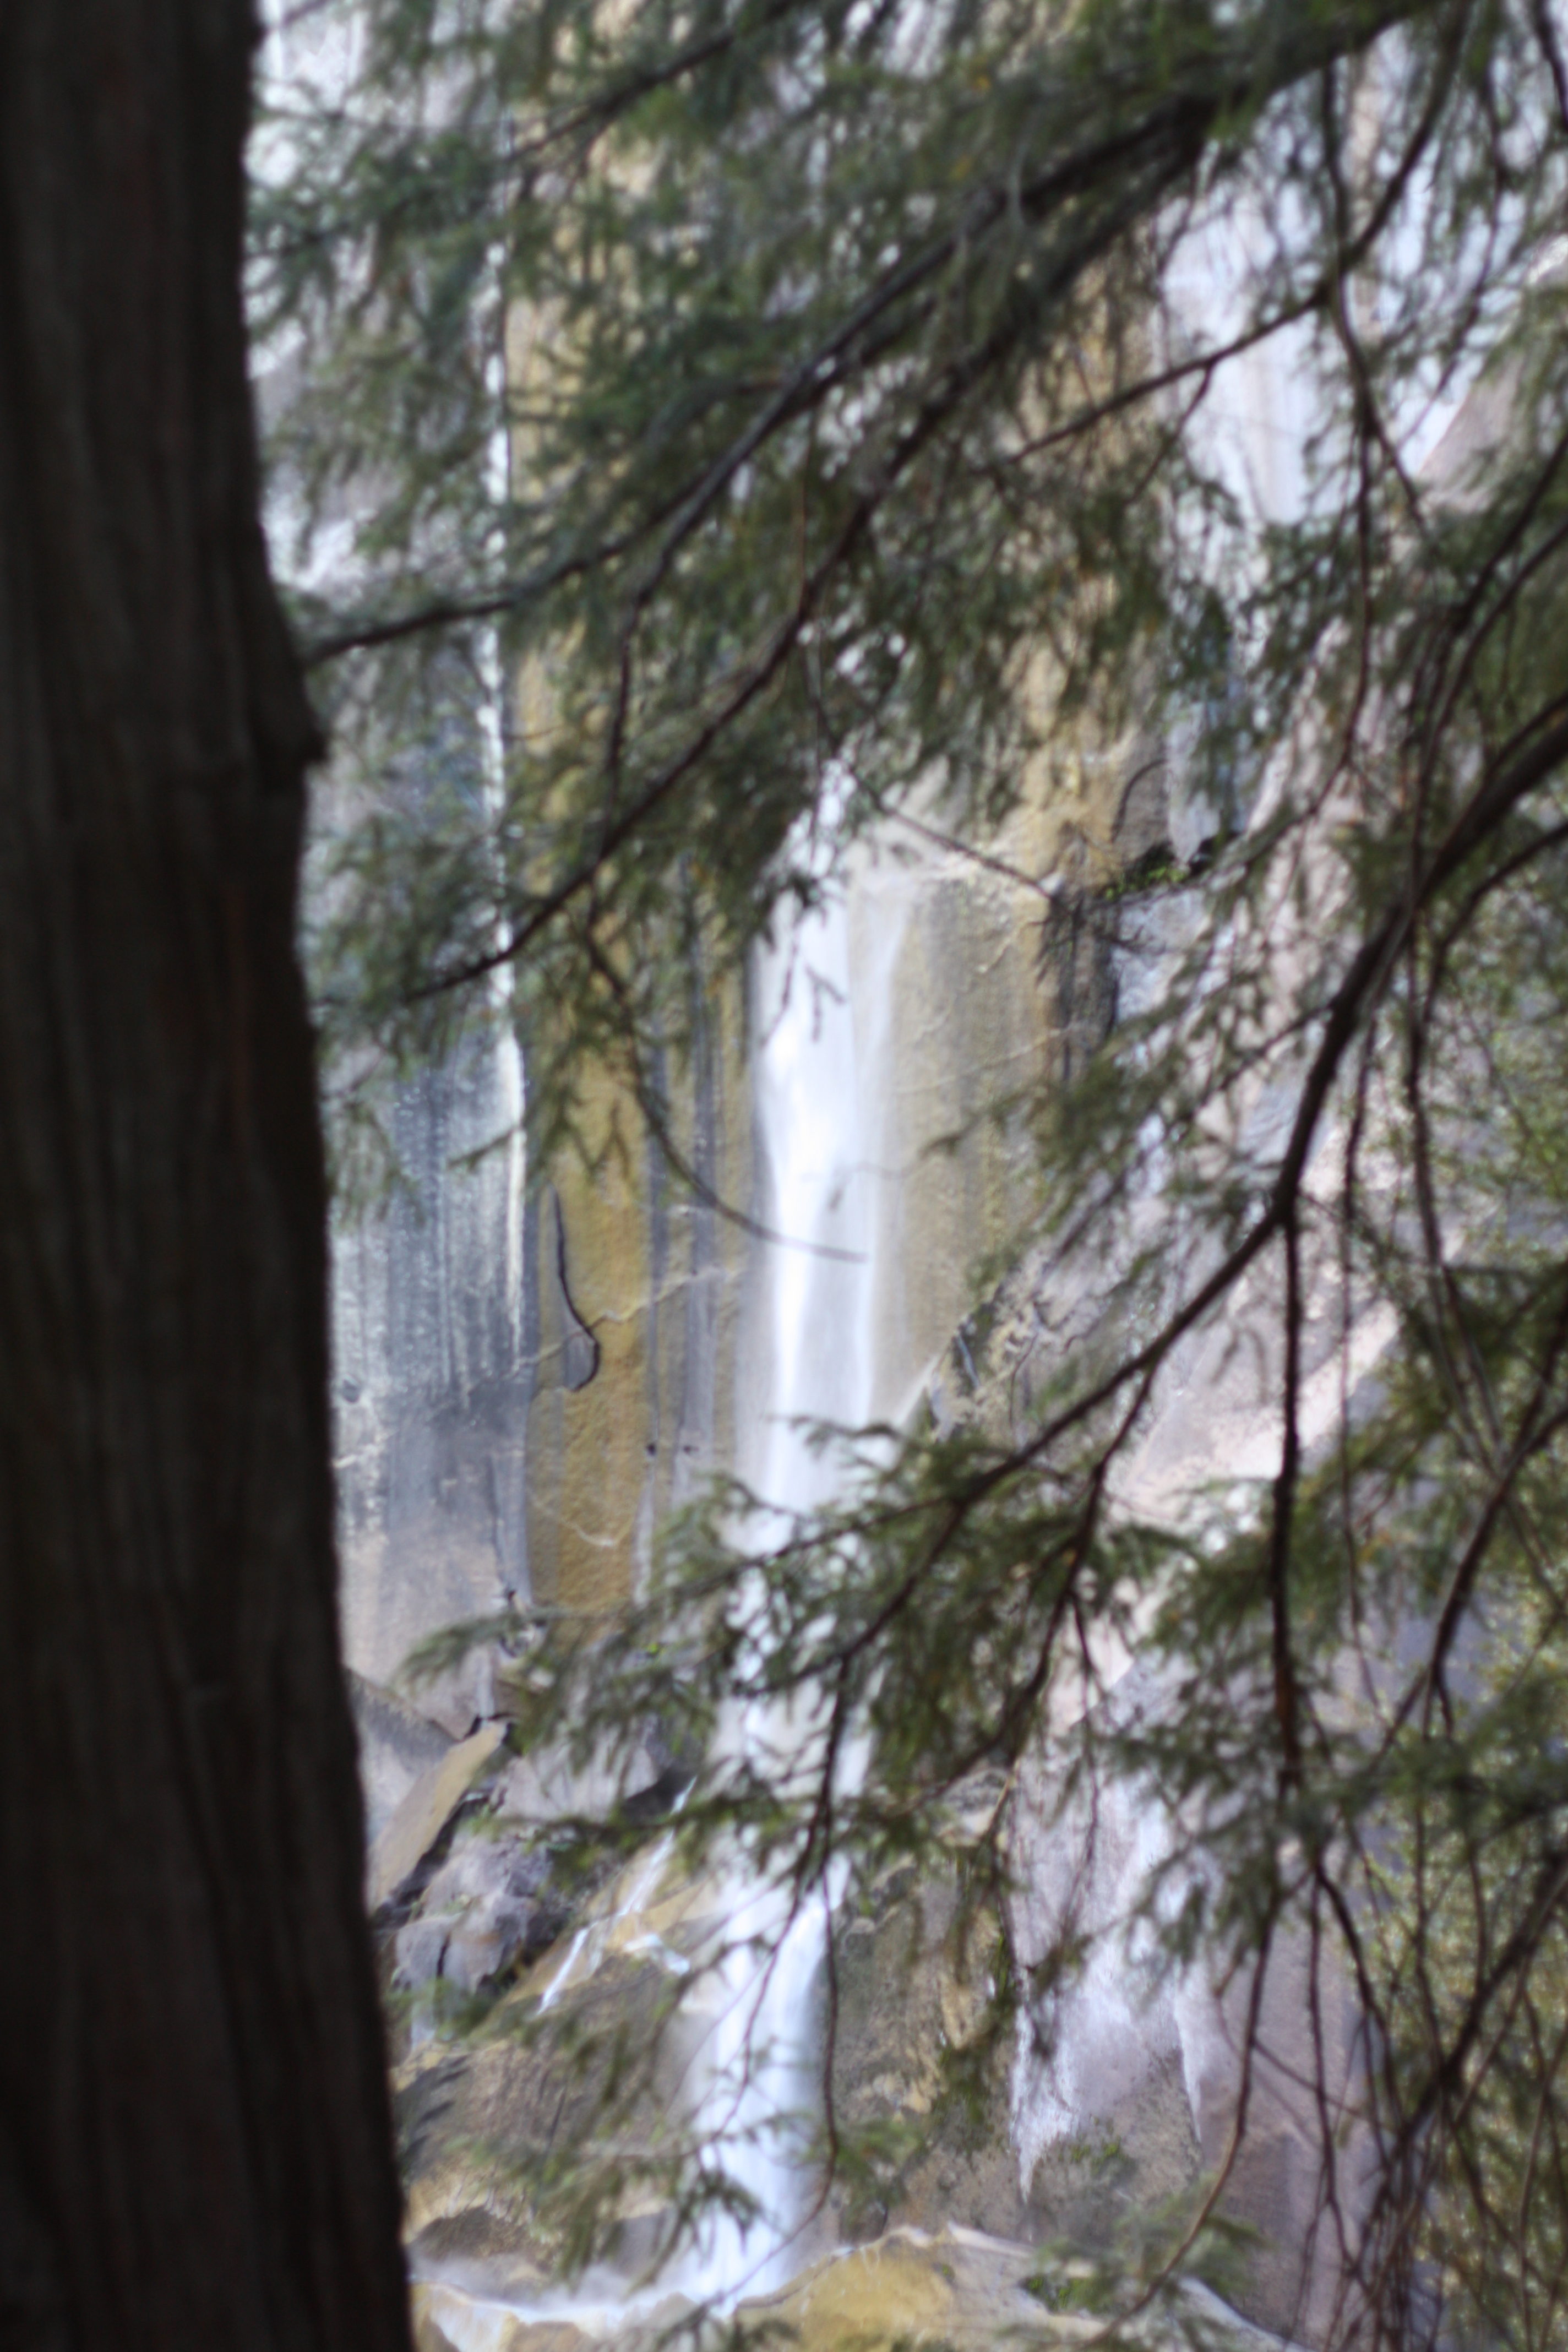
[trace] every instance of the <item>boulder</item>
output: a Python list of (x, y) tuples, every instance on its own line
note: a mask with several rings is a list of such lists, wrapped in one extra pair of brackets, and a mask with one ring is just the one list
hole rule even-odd
[(566, 1905), (552, 1883), (549, 1854), (523, 1833), (509, 1832), (485, 1821), (461, 1838), (423, 1892), (417, 1913), (396, 1932), (395, 1982), (414, 1991), (438, 1977), (465, 1992), (473, 1993), (517, 1960), (534, 1958), (554, 1940), (567, 1923)]
[(437, 1842), (479, 1777), (494, 1759), (507, 1735), (504, 1721), (485, 1722), (468, 1738), (450, 1746), (407, 1790), (371, 1850), (367, 1866), (367, 1906), (373, 1914), (402, 1890)]

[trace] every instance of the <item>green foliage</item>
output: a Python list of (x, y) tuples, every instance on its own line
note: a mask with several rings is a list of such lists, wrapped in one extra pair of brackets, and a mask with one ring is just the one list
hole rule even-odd
[[(1327, 2135), (1321, 2232), (1343, 2274), (1336, 2332), (1404, 2342), (1436, 2327), (1537, 2352), (1568, 2333), (1568, 1710), (1563, 1454), (1568, 1421), (1568, 332), (1561, 250), (1568, 94), (1554, 13), (1537, 0), (987, 0), (374, 2), (360, 77), (343, 102), (289, 121), (291, 165), (258, 190), (255, 285), (261, 350), (279, 353), (274, 479), (301, 538), (348, 514), (353, 560), (298, 608), (362, 800), (325, 856), (321, 995), (351, 1086), (498, 1018), (519, 1024), (541, 1148), (572, 1135), (584, 1070), (616, 1063), (637, 1090), (765, 931), (836, 887), (848, 847), (917, 788), (972, 836), (1130, 725), (1192, 743), (1187, 785), (1221, 814), (1205, 869), (1147, 873), (1173, 917), (1157, 1000), (1034, 1105), (1043, 1207), (1017, 1268), (980, 1309), (957, 1428), (844, 1433), (841, 1500), (784, 1528), (723, 1484), (668, 1528), (650, 1590), (612, 1622), (520, 1619), (524, 1740), (588, 1757), (627, 1752), (650, 1720), (702, 1768), (672, 1832), (690, 1866), (737, 1841), (799, 1909), (907, 1858), (947, 1857), (993, 1905), (1008, 1885), (1006, 1804), (973, 1851), (955, 1832), (955, 1793), (982, 1767), (1016, 1776), (1048, 1748), (1066, 1808), (1110, 1773), (1131, 1779), (1173, 1825), (1147, 1916), (1173, 1966), (1202, 1946), (1238, 1978), (1288, 1935), (1305, 1939), (1314, 1992), (1348, 1977), (1365, 2021), (1354, 2132)], [(1140, 1512), (1130, 1470), (1152, 1416), (1225, 1333), (1262, 1364), (1279, 1436), (1272, 1472)], [(1206, 432), (1206, 404), (1235, 354), (1276, 333), (1289, 340), (1311, 419), (1296, 506), (1259, 515)], [(1125, 2319), (1215, 2246), (1223, 2179), (1093, 2284), (1093, 2309)], [(1165, 292), (1189, 239), (1242, 224), (1249, 257), (1235, 318), (1210, 341)], [(1010, 1300), (1090, 1300), (1081, 1339), (1036, 1367), (1026, 1412), (997, 1400)], [(1482, 429), (1445, 473), (1415, 463), (1424, 408), (1468, 385)], [(686, 2217), (742, 2194), (702, 2148), (647, 2156)], [(1086, 909), (1110, 956), (1148, 950), (1141, 892), (1110, 883)], [(1164, 1676), (1160, 1711), (1118, 1713), (1107, 1662), (1136, 1643)], [(715, 1738), (737, 1707), (794, 1725), (763, 1766)], [(619, 2192), (576, 2168), (578, 2255)], [(823, 2148), (865, 2183), (890, 2151), (837, 2144), (829, 2095)], [(1082, 1957), (1068, 1935), (1036, 1983), (997, 1996), (1042, 2002)], [(471, 711), (516, 676), (492, 755)]]

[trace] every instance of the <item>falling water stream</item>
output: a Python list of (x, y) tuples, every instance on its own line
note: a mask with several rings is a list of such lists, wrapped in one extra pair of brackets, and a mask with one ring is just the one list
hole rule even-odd
[[(843, 1471), (837, 1450), (812, 1443), (814, 1424), (859, 1429), (871, 1419), (876, 1401), (875, 1312), (888, 1226), (883, 1150), (892, 982), (903, 925), (903, 900), (864, 889), (827, 904), (759, 960), (753, 1069), (758, 1143), (768, 1178), (768, 1227), (782, 1238), (764, 1243), (759, 1313), (751, 1338), (756, 1411), (739, 1466), (780, 1527), (831, 1499)], [(726, 2143), (726, 2168), (753, 2199), (759, 2218), (749, 2230), (725, 2216), (672, 2266), (669, 2282), (694, 2297), (725, 2304), (784, 2284), (806, 2254), (813, 2182), (801, 2148), (816, 2098), (815, 2006), (834, 1885), (798, 1902), (790, 1888), (762, 1880), (740, 1859), (730, 1873), (726, 1954), (698, 1995), (712, 2008), (699, 2063), (693, 2125)], [(745, 1712), (729, 1736), (759, 1770), (786, 1764), (796, 1733), (782, 1709), (758, 1706)]]
[[(811, 1423), (862, 1427), (877, 1410), (876, 1308), (891, 1225), (891, 1173), (884, 1164), (893, 977), (906, 919), (904, 894), (878, 887), (871, 873), (865, 887), (833, 898), (757, 961), (752, 1068), (758, 1155), (765, 1173), (766, 1224), (780, 1239), (759, 1243), (758, 1277), (743, 1349), (742, 1396), (751, 1401), (737, 1465), (777, 1527), (831, 1499), (843, 1471), (834, 1450), (809, 1443)], [(677, 1954), (646, 1919), (667, 1885), (676, 1841), (667, 1832), (626, 1875), (613, 1907), (574, 1935), (542, 1996), (546, 2009), (591, 1974), (608, 1950), (647, 1951), (690, 1981), (681, 2010), (689, 2127), (755, 2205), (751, 2224), (717, 2210), (648, 2277), (595, 2270), (573, 2291), (552, 2291), (507, 2313), (570, 2322), (603, 2336), (679, 2296), (726, 2311), (742, 2297), (780, 2288), (816, 2250), (810, 2228), (816, 2183), (804, 2149), (818, 2101), (816, 2007), (826, 1925), (823, 1890), (804, 1902), (733, 1852), (704, 1908), (714, 1920), (706, 1949)], [(758, 1769), (789, 1757), (792, 1727), (777, 1708), (739, 1710), (722, 1738)]]

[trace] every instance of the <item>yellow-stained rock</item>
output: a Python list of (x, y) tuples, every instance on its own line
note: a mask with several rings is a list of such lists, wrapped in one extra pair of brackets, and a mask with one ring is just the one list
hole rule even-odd
[(780, 2295), (742, 2306), (747, 2318), (775, 2315), (792, 2327), (796, 2352), (875, 2352), (895, 2346), (952, 2346), (956, 2352), (1002, 2340), (1060, 2341), (1082, 2331), (1085, 2323), (1046, 2314), (1020, 2285), (1035, 2264), (1030, 2250), (961, 2228), (949, 2228), (932, 2235), (909, 2229), (890, 2231), (874, 2245), (847, 2249), (813, 2266)]
[[(744, 1234), (671, 1175), (624, 1078), (602, 1066), (584, 1075), (581, 1109), (583, 1154), (562, 1154), (534, 1219), (531, 1270), (538, 1332), (534, 1394), (529, 1419), (528, 1558), (533, 1599), (548, 1605), (605, 1610), (629, 1597), (648, 1560), (656, 1528), (709, 1472), (733, 1463), (737, 1336), (747, 1261)], [(668, 1122), (677, 1147), (713, 1195), (744, 1212), (752, 1192), (751, 1104), (741, 990), (734, 987), (710, 996), (695, 1065), (673, 1078)]]

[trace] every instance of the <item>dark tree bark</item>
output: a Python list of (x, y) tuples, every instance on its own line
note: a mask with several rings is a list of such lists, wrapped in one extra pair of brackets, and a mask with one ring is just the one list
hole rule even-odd
[(318, 747), (266, 572), (240, 306), (242, 162), (252, 29), (246, 0), (0, 0), (0, 2345), (159, 2352), (407, 2352), (380, 2032), (359, 1892), (361, 1817), (335, 1627), (326, 1376), (324, 1191), (309, 1025), (292, 940), (305, 766)]

